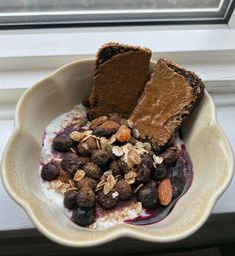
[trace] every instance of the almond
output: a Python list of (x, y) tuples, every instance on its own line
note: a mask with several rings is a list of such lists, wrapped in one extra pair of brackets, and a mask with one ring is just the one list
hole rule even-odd
[(118, 130), (120, 126), (120, 124), (119, 124), (114, 121), (113, 121), (107, 120), (109, 121), (105, 121), (102, 125), (97, 126), (93, 131), (93, 134), (99, 137), (105, 136), (103, 137), (109, 137), (116, 133)]
[(161, 205), (166, 206), (171, 202), (173, 194), (172, 187), (172, 185), (170, 179), (166, 179), (162, 180), (158, 187), (158, 191), (159, 201)]
[(107, 116), (99, 116), (101, 117), (95, 118), (95, 119), (91, 121), (90, 126), (91, 129), (93, 129), (100, 125), (102, 125), (106, 120), (107, 122), (108, 118)]

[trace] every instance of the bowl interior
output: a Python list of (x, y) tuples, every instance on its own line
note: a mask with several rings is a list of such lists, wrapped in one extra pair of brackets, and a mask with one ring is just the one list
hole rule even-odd
[[(215, 200), (223, 191), (231, 178), (233, 161), (230, 145), (216, 123), (213, 103), (210, 96), (206, 93), (187, 121), (183, 124), (183, 133), (185, 140), (186, 148), (190, 155), (193, 164), (194, 176), (192, 185), (186, 194), (179, 200), (171, 213), (161, 222), (147, 226), (133, 226), (125, 224), (118, 225), (110, 229), (102, 230), (92, 230), (80, 227), (72, 223), (65, 215), (63, 208), (58, 207), (46, 197), (40, 186), (38, 169), (39, 165), (42, 139), (45, 127), (57, 116), (72, 109), (90, 94), (94, 67), (94, 60), (86, 60), (72, 63), (60, 69), (47, 78), (41, 81), (24, 95), (17, 106), (16, 115), (16, 130), (9, 143), (4, 156), (3, 165), (5, 186), (14, 199), (23, 206), (37, 227), (46, 235), (52, 239), (63, 244), (75, 246), (89, 245), (109, 240), (122, 234), (156, 241), (171, 241), (179, 239), (188, 235), (197, 229), (206, 219), (210, 212)], [(153, 66), (153, 62), (150, 67), (150, 72)]]

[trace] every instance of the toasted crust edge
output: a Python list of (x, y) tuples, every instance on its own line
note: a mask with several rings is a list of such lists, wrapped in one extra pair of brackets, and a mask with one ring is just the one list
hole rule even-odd
[[(113, 56), (124, 53), (124, 52), (133, 51), (142, 51), (147, 53), (151, 55), (152, 51), (148, 48), (137, 46), (133, 46), (126, 44), (122, 44), (115, 42), (110, 42), (103, 44), (98, 50), (96, 56), (96, 65), (95, 69), (97, 70), (101, 64), (102, 64), (108, 60), (110, 60)], [(102, 58), (102, 54), (106, 54), (109, 56), (103, 60)], [(115, 49), (117, 51), (111, 51)]]

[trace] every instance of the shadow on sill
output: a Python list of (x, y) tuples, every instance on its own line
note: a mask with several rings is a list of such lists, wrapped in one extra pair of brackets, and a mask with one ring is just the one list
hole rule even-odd
[(0, 255), (8, 256), (15, 255), (35, 255), (54, 255), (58, 256), (63, 255), (100, 255), (104, 256), (109, 255), (147, 255), (152, 256), (156, 255), (163, 256), (196, 255), (211, 255), (215, 256), (219, 255), (223, 256), (235, 254), (235, 229), (233, 228), (235, 225), (235, 214), (221, 214), (211, 216), (205, 225), (197, 232), (188, 238), (178, 242), (162, 244), (150, 243), (127, 238), (123, 238), (106, 244), (94, 247), (77, 249), (65, 247), (52, 242), (43, 236), (35, 229), (29, 230), (14, 231), (0, 232)]

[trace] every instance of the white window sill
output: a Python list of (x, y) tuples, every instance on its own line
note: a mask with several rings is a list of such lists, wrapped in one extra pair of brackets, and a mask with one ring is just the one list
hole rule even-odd
[(64, 64), (80, 58), (94, 57), (97, 50), (100, 46), (106, 42), (113, 41), (148, 47), (153, 51), (152, 58), (156, 59), (163, 56), (172, 59), (180, 64), (192, 69), (200, 75), (204, 81), (234, 80), (235, 76), (235, 67), (234, 63), (235, 55), (235, 30), (226, 25), (191, 25), (193, 26), (131, 27), (81, 28), (67, 29), (59, 29), (3, 31), (0, 32), (0, 88), (27, 88), (46, 75)]
[(190, 51), (221, 50), (233, 50), (235, 46), (235, 39), (228, 25), (193, 25), (189, 26), (165, 26), (159, 27), (153, 26), (131, 27), (116, 27), (94, 28), (55, 29), (51, 29), (4, 31), (0, 32), (1, 45), (0, 52), (0, 58), (47, 56), (81, 55), (82, 57), (94, 55), (97, 49), (105, 42), (114, 41), (136, 45), (142, 45), (151, 49), (155, 53)]

